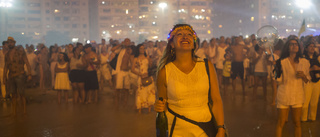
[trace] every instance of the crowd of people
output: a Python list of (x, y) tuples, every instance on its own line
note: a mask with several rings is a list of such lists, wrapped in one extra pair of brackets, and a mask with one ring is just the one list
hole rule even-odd
[[(67, 102), (70, 91), (72, 91), (73, 103), (87, 103), (98, 102), (99, 96), (99, 91), (108, 86), (113, 92), (115, 106), (117, 109), (121, 105), (126, 106), (128, 101), (128, 94), (135, 94), (135, 106), (139, 113), (141, 113), (141, 109), (146, 108), (150, 111), (156, 100), (157, 91), (156, 86), (156, 76), (157, 68), (163, 57), (168, 54), (181, 54), (176, 51), (168, 51), (172, 45), (166, 41), (146, 41), (137, 45), (126, 37), (123, 41), (110, 39), (108, 44), (104, 38), (100, 44), (93, 43), (89, 44), (76, 43), (61, 46), (53, 45), (48, 47), (43, 44), (33, 45), (15, 45), (16, 41), (12, 37), (8, 37), (7, 41), (2, 42), (0, 57), (0, 67), (2, 99), (6, 99), (11, 98), (15, 107), (17, 98), (21, 97), (25, 108), (24, 85), (30, 88), (39, 87), (41, 93), (45, 94), (50, 90), (56, 90), (58, 103)], [(277, 135), (281, 137), (281, 132), (288, 115), (289, 108), (293, 107), (294, 121), (297, 136), (301, 133), (300, 122), (310, 120), (315, 122), (320, 89), (320, 59), (319, 55), (320, 41), (320, 36), (308, 36), (299, 38), (292, 35), (286, 38), (275, 40), (271, 49), (262, 45), (264, 44), (253, 34), (247, 38), (240, 36), (213, 38), (201, 41), (199, 38), (194, 39), (198, 49), (194, 49), (195, 57), (203, 58), (207, 58), (214, 67), (216, 71), (218, 87), (221, 89), (221, 94), (234, 98), (237, 80), (241, 79), (242, 93), (246, 97), (248, 93), (252, 94), (254, 99), (256, 99), (258, 87), (262, 86), (263, 98), (267, 101), (267, 87), (272, 87), (272, 100), (271, 105), (277, 105), (280, 111), (277, 129)], [(228, 90), (230, 80), (232, 85), (232, 92)], [(251, 88), (252, 92), (248, 92), (247, 88)], [(61, 99), (62, 93), (64, 94), (64, 99)]]

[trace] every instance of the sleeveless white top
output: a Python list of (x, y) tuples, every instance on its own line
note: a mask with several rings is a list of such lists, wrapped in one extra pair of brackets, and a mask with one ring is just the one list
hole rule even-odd
[(208, 122), (211, 118), (211, 114), (207, 105), (208, 101), (208, 97), (209, 85), (208, 76), (206, 71), (205, 62), (201, 61), (196, 63), (196, 64), (192, 71), (188, 74), (185, 73), (179, 70), (172, 62), (167, 64), (165, 67), (166, 68), (167, 90), (168, 101), (169, 106), (173, 111), (190, 119), (200, 122)]
[[(168, 107), (175, 112), (188, 118), (198, 122), (207, 122), (211, 120), (211, 115), (210, 110), (208, 106), (208, 100), (209, 82), (204, 61), (202, 60), (197, 62), (192, 71), (188, 74), (185, 73), (178, 69), (172, 62), (167, 64), (165, 67), (166, 71), (168, 104)], [(203, 130), (196, 125), (177, 118), (177, 121), (174, 129), (173, 136), (193, 137), (205, 137), (207, 136)], [(171, 113), (167, 111), (168, 124), (168, 128), (170, 131), (174, 117)]]
[(79, 58), (79, 59), (72, 57), (70, 60), (70, 70), (77, 70), (78, 68), (77, 69), (77, 64), (83, 65), (81, 64), (83, 64), (82, 61), (82, 57)]

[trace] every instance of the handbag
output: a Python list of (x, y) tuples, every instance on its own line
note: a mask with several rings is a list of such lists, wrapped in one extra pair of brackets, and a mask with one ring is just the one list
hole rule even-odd
[(141, 82), (142, 86), (150, 86), (148, 85), (152, 84), (153, 80), (151, 76), (145, 78), (141, 78)]

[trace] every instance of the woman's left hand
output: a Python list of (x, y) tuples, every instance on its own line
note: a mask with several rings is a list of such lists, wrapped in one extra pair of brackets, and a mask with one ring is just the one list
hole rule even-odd
[(221, 128), (220, 129), (219, 127), (218, 132), (216, 136), (217, 137), (225, 137), (225, 129)]

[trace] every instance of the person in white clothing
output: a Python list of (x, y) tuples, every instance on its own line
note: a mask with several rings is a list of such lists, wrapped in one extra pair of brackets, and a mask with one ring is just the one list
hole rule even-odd
[(214, 38), (213, 37), (210, 41), (208, 48), (208, 58), (211, 62), (211, 64), (212, 62), (215, 67), (216, 65), (217, 50), (217, 46), (218, 46), (216, 42), (216, 39)]
[[(177, 117), (176, 113), (184, 116), (194, 121), (209, 123), (212, 119), (211, 111), (214, 115), (218, 126), (218, 131), (216, 137), (224, 137), (225, 133), (224, 126), (224, 117), (222, 100), (220, 94), (218, 84), (214, 67), (210, 61), (208, 61), (208, 65), (210, 76), (208, 77), (205, 64), (203, 60), (196, 57), (194, 52), (198, 45), (196, 44), (197, 38), (196, 34), (190, 25), (186, 24), (176, 24), (169, 34), (168, 43), (163, 58), (162, 58), (158, 67), (157, 84), (158, 97), (162, 97), (164, 101), (157, 100), (154, 107), (155, 111), (160, 112), (165, 111), (168, 119), (168, 127), (170, 136), (181, 136), (185, 137), (189, 136), (196, 137), (203, 137), (207, 136), (207, 132), (195, 124), (190, 123), (181, 118)], [(209, 98), (213, 100), (213, 105), (212, 109), (209, 109), (208, 104)], [(211, 92), (208, 92), (211, 86)], [(175, 123), (173, 119), (177, 119)], [(210, 129), (214, 127), (206, 127)], [(210, 77), (210, 83), (208, 82)]]
[(295, 137), (301, 137), (301, 112), (305, 97), (304, 94), (304, 86), (310, 79), (309, 71), (310, 65), (309, 61), (303, 58), (298, 40), (294, 39), (289, 39), (285, 44), (281, 53), (280, 59), (277, 61), (276, 70), (278, 86), (277, 95), (277, 107), (279, 111), (278, 116), (278, 120), (276, 128), (276, 137), (282, 137), (282, 129), (285, 124), (288, 117), (289, 110), (291, 107), (292, 113), (293, 121), (295, 129)]
[(205, 39), (201, 44), (200, 48), (196, 51), (196, 55), (201, 58), (206, 58), (208, 55), (208, 43)]
[(223, 36), (220, 37), (220, 42), (217, 48), (216, 66), (217, 72), (218, 77), (219, 87), (222, 87), (222, 79), (223, 67), (223, 63), (225, 59), (224, 56), (226, 54), (226, 50), (229, 46), (230, 45), (226, 44), (226, 41), (225, 41)]
[(253, 59), (253, 64), (255, 65), (254, 76), (254, 80), (255, 82), (253, 90), (253, 96), (254, 100), (256, 98), (256, 94), (258, 86), (260, 81), (262, 82), (263, 91), (264, 95), (264, 98), (266, 101), (267, 97), (267, 78), (268, 74), (267, 63), (268, 56), (265, 54), (265, 50), (264, 48), (259, 46), (260, 45), (255, 45), (255, 51), (256, 51), (255, 55)]

